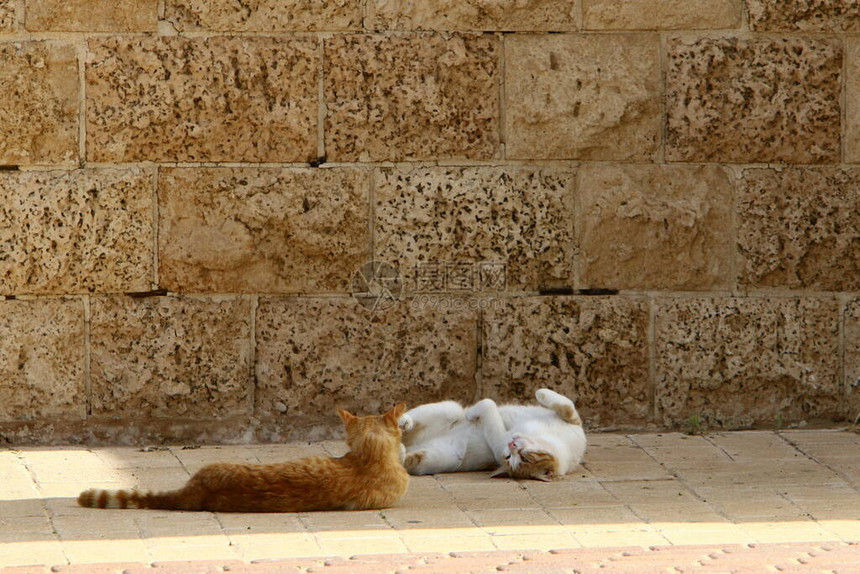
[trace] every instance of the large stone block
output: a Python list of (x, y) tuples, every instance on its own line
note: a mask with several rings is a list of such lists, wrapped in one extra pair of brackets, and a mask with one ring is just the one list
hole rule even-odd
[(4, 102), (0, 110), (0, 164), (10, 165), (55, 164), (75, 164), (78, 160), (78, 99), (79, 89), (77, 59), (74, 46), (48, 41), (26, 41), (22, 42), (0, 42), (0, 101)]
[(267, 293), (346, 292), (353, 272), (370, 257), (369, 204), (369, 172), (356, 169), (188, 168), (162, 170), (159, 181), (159, 278), (162, 286), (178, 292), (263, 292)]
[[(535, 291), (542, 288), (573, 285), (573, 209), (575, 170), (559, 168), (446, 168), (441, 167), (410, 170), (383, 169), (376, 178), (375, 235), (376, 259), (398, 266), (406, 289), (411, 292), (456, 291), (473, 292), (515, 290)], [(497, 264), (504, 277), (481, 276), (482, 271), (492, 271)], [(434, 276), (445, 282), (430, 283)]]
[(764, 32), (779, 31), (805, 31), (856, 32), (860, 31), (860, 4), (855, 0), (793, 0), (789, 2), (782, 0), (747, 0), (751, 30)]
[(515, 35), (505, 37), (505, 116), (508, 158), (525, 159), (652, 160), (657, 150), (660, 130), (660, 83), (659, 38), (655, 35)]
[(165, 0), (165, 20), (171, 22), (178, 31), (208, 30), (238, 32), (313, 31), (335, 31), (360, 30), (362, 22), (362, 9), (360, 0), (341, 0), (321, 2), (317, 0), (255, 0), (251, 2), (237, 2), (233, 0)]
[(845, 96), (846, 100), (846, 161), (853, 163), (860, 163), (860, 39), (846, 40), (846, 50), (847, 64)]
[(476, 394), (477, 312), (465, 306), (456, 306), (453, 299), (403, 300), (383, 311), (369, 310), (351, 298), (261, 298), (257, 312), (256, 329), (257, 336), (256, 405), (259, 415), (282, 416), (293, 425), (308, 420), (305, 435), (314, 423), (335, 419), (334, 407), (339, 406), (363, 413), (380, 412), (401, 401), (412, 405), (448, 399), (472, 401)]
[(251, 368), (252, 346), (250, 301), (238, 298), (198, 299), (158, 297), (137, 299), (120, 297), (95, 297), (91, 303), (91, 379), (93, 415), (137, 420), (149, 418), (213, 419), (251, 413), (252, 391)]
[(0, 294), (61, 294), (91, 292), (145, 291), (151, 288), (153, 277), (153, 234), (154, 173), (139, 169), (86, 170), (0, 172)]
[(664, 29), (713, 29), (736, 28), (741, 25), (742, 5), (741, 0), (687, 0), (680, 2), (673, 0), (648, 0), (632, 2), (628, 0), (583, 0), (583, 29), (659, 30)]
[(738, 252), (740, 256), (740, 284), (753, 288), (787, 288), (844, 291), (860, 291), (860, 169), (820, 168), (805, 168), (767, 169), (748, 169), (743, 172), (736, 205), (738, 225)]
[(19, 27), (17, 15), (17, 7), (19, 0), (0, 0), (0, 32), (15, 32)]
[(305, 162), (317, 157), (318, 79), (320, 58), (318, 41), (308, 38), (229, 37), (160, 37), (124, 36), (90, 39), (90, 55), (86, 70), (87, 98), (87, 156), (90, 161), (107, 162), (155, 161), (272, 162)]
[(667, 159), (671, 161), (830, 163), (840, 160), (840, 81), (843, 57), (841, 43), (833, 39), (792, 37), (784, 39), (768, 39), (707, 38), (692, 40), (674, 39), (669, 41), (667, 82)]
[(647, 302), (638, 298), (555, 297), (551, 298), (532, 297), (493, 300), (483, 315), (483, 356), (482, 369), (484, 393), (498, 401), (533, 402), (535, 390), (542, 387), (552, 388), (574, 400), (587, 425), (592, 427), (621, 426), (640, 426), (651, 419), (652, 393), (649, 377), (648, 327), (649, 315)]
[(579, 28), (580, 12), (580, 0), (521, 0), (514, 2), (507, 0), (434, 0), (419, 2), (408, 0), (370, 0), (367, 4), (369, 26), (373, 29), (463, 31), (575, 31)]
[(839, 415), (842, 400), (839, 372), (839, 305), (835, 299), (780, 298), (717, 298), (713, 299), (678, 299), (658, 301), (656, 320), (657, 405), (663, 424), (682, 426), (694, 415), (715, 426), (738, 428), (758, 424), (772, 426), (781, 421), (788, 422)]
[(845, 414), (850, 420), (854, 420), (860, 413), (860, 299), (854, 299), (847, 306), (845, 313), (845, 335), (844, 378), (846, 403)]
[(30, 31), (84, 32), (153, 32), (157, 29), (158, 13), (158, 0), (27, 0), (26, 11), (26, 28)]
[(666, 289), (689, 290), (724, 289), (731, 285), (732, 234), (731, 211), (733, 189), (727, 173), (721, 168), (713, 166), (672, 166), (623, 164), (582, 166), (579, 189), (581, 217), (578, 264), (583, 287), (625, 289)]
[(498, 39), (492, 36), (456, 35), (445, 37), (437, 34), (426, 33), (404, 36), (358, 35), (336, 36), (325, 40), (325, 101), (327, 109), (325, 136), (328, 161), (387, 161), (464, 158), (473, 159), (490, 159), (497, 156), (499, 140), (499, 61)]
[(34, 300), (0, 300), (0, 422), (23, 421), (46, 419), (56, 421), (81, 420), (86, 416), (85, 367), (86, 358), (84, 305), (80, 300), (66, 299), (38, 299)]

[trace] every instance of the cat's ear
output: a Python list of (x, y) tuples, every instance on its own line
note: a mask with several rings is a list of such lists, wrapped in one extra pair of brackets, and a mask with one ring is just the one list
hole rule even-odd
[(489, 476), (492, 478), (510, 478), (510, 476), (508, 472), (505, 468), (506, 467), (500, 467)]
[(338, 413), (340, 417), (345, 424), (348, 424), (356, 419), (357, 417), (351, 413), (343, 409), (338, 409)]
[(400, 403), (387, 412), (384, 416), (386, 421), (390, 424), (396, 426), (400, 417), (406, 410), (406, 403)]

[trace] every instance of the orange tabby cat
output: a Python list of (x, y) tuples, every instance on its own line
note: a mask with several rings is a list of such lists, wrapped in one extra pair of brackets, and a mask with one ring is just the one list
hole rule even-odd
[(177, 510), (200, 510), (222, 512), (301, 512), (308, 511), (378, 509), (390, 506), (406, 492), (409, 478), (401, 462), (401, 432), (397, 421), (406, 409), (401, 403), (383, 415), (358, 417), (344, 410), (338, 410), (346, 429), (346, 441), (351, 451), (341, 458), (311, 457), (278, 464), (252, 465), (219, 463), (208, 465), (192, 476), (183, 488), (163, 493), (142, 493), (135, 491), (110, 491), (95, 489), (86, 490), (79, 495), (78, 502), (81, 506), (97, 508), (143, 508)]

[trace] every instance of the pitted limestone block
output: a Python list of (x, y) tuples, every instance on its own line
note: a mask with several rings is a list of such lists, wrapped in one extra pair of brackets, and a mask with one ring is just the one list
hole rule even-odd
[(18, 0), (0, 0), (0, 32), (13, 32), (17, 30), (19, 25), (16, 13)]
[(167, 161), (194, 162), (302, 162), (317, 158), (317, 141), (319, 46), (314, 38), (235, 37), (123, 36), (89, 39), (90, 54), (85, 73), (87, 88), (87, 158), (96, 162)]
[(311, 31), (335, 31), (360, 30), (362, 22), (361, 2), (357, 0), (338, 0), (322, 2), (318, 0), (255, 0), (240, 2), (233, 0), (165, 0), (165, 19), (181, 32), (201, 30), (240, 32)]
[(0, 295), (137, 291), (149, 291), (153, 277), (153, 234), (154, 173), (139, 169), (71, 170), (0, 172), (0, 264)]
[(780, 31), (805, 31), (856, 32), (860, 31), (860, 3), (856, 0), (793, 0), (789, 3), (782, 0), (747, 0), (751, 30), (763, 32)]
[(106, 0), (27, 0), (26, 11), (26, 28), (30, 31), (84, 32), (153, 32), (157, 30), (158, 12), (158, 0), (140, 0), (128, 1)]
[(401, 300), (387, 309), (372, 311), (350, 298), (260, 298), (256, 321), (257, 365), (256, 413), (320, 421), (332, 415), (336, 406), (368, 414), (384, 411), (400, 401), (415, 406), (422, 403), (450, 399), (467, 402), (475, 399), (477, 312), (451, 298), (425, 298)]
[(135, 419), (172, 418), (207, 420), (251, 413), (251, 307), (248, 300), (237, 298), (200, 299), (161, 297), (139, 299), (118, 296), (93, 298), (91, 302), (91, 378), (93, 415)]
[(714, 29), (737, 28), (741, 25), (742, 0), (687, 0), (680, 2), (673, 0), (649, 0), (634, 2), (623, 0), (583, 0), (583, 29), (657, 30), (662, 29)]
[(744, 170), (736, 202), (741, 285), (754, 288), (781, 288), (850, 291), (860, 291), (860, 169), (806, 167), (800, 168)]
[(521, 0), (514, 2), (507, 0), (434, 0), (419, 2), (404, 0), (370, 0), (367, 5), (369, 26), (375, 30), (431, 30), (448, 31), (452, 30), (471, 31), (575, 31), (579, 29), (580, 11), (580, 0)]
[(773, 38), (740, 39), (736, 38), (706, 38), (689, 41), (674, 39), (669, 42), (667, 82), (667, 159), (671, 161), (830, 163), (840, 160), (840, 80), (843, 56), (840, 40), (792, 37), (783, 39)]
[(48, 164), (73, 164), (78, 162), (78, 137), (79, 119), (78, 100), (79, 88), (77, 62), (74, 46), (50, 41), (0, 42), (0, 102), (4, 102), (0, 110), (0, 164), (13, 165)]
[(159, 181), (159, 260), (161, 285), (173, 291), (231, 293), (251, 292), (280, 293), (333, 292), (347, 293), (352, 273), (370, 258), (369, 207), (369, 173), (364, 169), (187, 168), (162, 170)]
[(505, 38), (505, 81), (507, 152), (508, 158), (608, 160), (651, 160), (657, 151), (660, 129), (660, 84), (659, 39), (656, 35), (512, 35)]
[(724, 428), (738, 428), (758, 424), (773, 426), (780, 420), (787, 422), (838, 415), (842, 399), (839, 381), (839, 307), (836, 299), (788, 298), (711, 298), (705, 299), (676, 299), (659, 301), (656, 314), (656, 393), (658, 410), (664, 424), (682, 426), (693, 416)]
[(648, 304), (641, 298), (609, 297), (531, 297), (493, 300), (483, 315), (483, 373), (484, 394), (500, 401), (533, 402), (535, 390), (542, 387), (551, 388), (573, 399), (586, 424), (592, 427), (625, 425), (640, 426), (651, 418), (651, 386), (649, 380), (648, 326), (649, 320)]
[(847, 62), (846, 85), (846, 161), (853, 163), (860, 163), (860, 39), (846, 39), (846, 54)]
[(579, 266), (582, 285), (593, 288), (702, 290), (727, 288), (731, 284), (732, 232), (731, 225), (732, 185), (724, 169), (714, 166), (678, 166), (631, 164), (595, 165), (582, 166), (579, 189), (581, 216)]
[(847, 305), (845, 313), (845, 357), (844, 361), (846, 408), (846, 417), (850, 420), (854, 420), (860, 413), (860, 299), (855, 299)]
[(499, 141), (498, 39), (489, 35), (453, 35), (446, 37), (436, 34), (425, 33), (406, 36), (358, 35), (336, 36), (325, 40), (326, 149), (329, 161), (389, 161), (456, 158), (489, 159), (497, 157)]
[(80, 300), (66, 299), (37, 299), (33, 300), (0, 300), (0, 422), (26, 421), (38, 419), (65, 420), (81, 420), (86, 416), (85, 369), (86, 358), (84, 305)]
[[(383, 169), (376, 178), (375, 234), (376, 258), (398, 267), (406, 289), (411, 292), (452, 291), (476, 292), (514, 290), (536, 291), (541, 288), (573, 285), (573, 202), (575, 170), (560, 168), (449, 168), (439, 167), (410, 170)], [(445, 285), (424, 285), (428, 273), (457, 273), (459, 267), (459, 278), (445, 276)], [(505, 276), (496, 282), (480, 273), (490, 270), (493, 264), (499, 264)]]

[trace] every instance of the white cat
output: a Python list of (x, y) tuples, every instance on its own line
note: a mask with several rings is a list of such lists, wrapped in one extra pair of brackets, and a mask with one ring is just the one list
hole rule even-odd
[(404, 465), (410, 474), (419, 475), (451, 472), (483, 470), (500, 466), (493, 476), (510, 476), (516, 478), (531, 478), (547, 481), (557, 479), (570, 472), (581, 462), (586, 448), (586, 440), (579, 414), (571, 400), (549, 389), (536, 390), (537, 406), (506, 405), (498, 407), (492, 399), (484, 399), (465, 410), (458, 402), (450, 401), (421, 405), (403, 414), (398, 421), (403, 433), (402, 441), (406, 449)]

